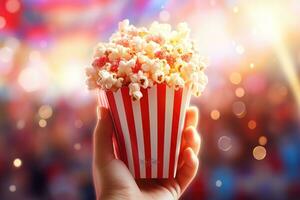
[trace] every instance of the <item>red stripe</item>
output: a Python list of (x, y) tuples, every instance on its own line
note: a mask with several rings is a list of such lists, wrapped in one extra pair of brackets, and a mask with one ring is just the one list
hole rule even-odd
[(144, 146), (145, 158), (146, 174), (146, 178), (151, 178), (151, 163), (152, 165), (151, 158), (151, 152), (150, 133), (150, 128), (149, 109), (148, 94), (148, 90), (146, 89), (142, 89), (141, 91), (143, 95), (143, 96), (140, 100), (141, 113), (142, 117), (143, 132), (144, 140)]
[(171, 141), (170, 153), (169, 172), (169, 177), (173, 177), (174, 175), (175, 156), (176, 150), (176, 146), (178, 134), (178, 130), (180, 114), (180, 111), (182, 99), (182, 93), (183, 89), (181, 87), (179, 90), (175, 91), (174, 96), (173, 113), (172, 122)]
[(129, 89), (128, 87), (124, 87), (120, 89), (122, 94), (125, 111), (127, 123), (128, 126), (131, 143), (133, 158), (134, 164), (135, 178), (140, 178), (139, 156), (138, 153), (137, 139), (135, 127), (133, 111), (132, 106), (131, 98), (129, 94)]
[(164, 84), (158, 84), (157, 87), (157, 125), (158, 131), (157, 129), (158, 135), (158, 142), (157, 140), (158, 152), (157, 159), (159, 160), (157, 161), (158, 167), (158, 178), (162, 178), (163, 177), (163, 173), (164, 145), (164, 138), (165, 126), (164, 128), (165, 120), (165, 113), (166, 93), (166, 85)]
[(126, 165), (128, 168), (128, 162), (126, 150), (124, 136), (122, 131), (119, 117), (114, 96), (112, 91), (107, 91), (106, 94), (108, 102), (109, 103), (111, 112), (115, 127), (116, 131), (116, 138), (118, 142), (120, 157), (121, 155), (121, 159)]

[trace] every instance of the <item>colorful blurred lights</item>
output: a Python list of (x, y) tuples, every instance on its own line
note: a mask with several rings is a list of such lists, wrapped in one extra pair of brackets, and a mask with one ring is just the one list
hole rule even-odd
[(0, 49), (0, 61), (1, 61), (5, 63), (10, 62), (13, 57), (13, 50), (10, 48), (6, 46)]
[(43, 78), (37, 71), (37, 70), (31, 67), (26, 67), (28, 68), (23, 69), (20, 74), (18, 78), (18, 81), (22, 88), (27, 92), (32, 92), (36, 91), (40, 89), (42, 85)]
[(222, 185), (222, 181), (221, 180), (217, 180), (215, 184), (217, 188), (218, 187), (221, 187)]
[(18, 120), (16, 126), (18, 130), (20, 130), (24, 128), (25, 126), (25, 121), (23, 119), (19, 119), (21, 120)]
[(227, 136), (221, 136), (218, 141), (218, 147), (223, 151), (229, 151), (232, 147), (232, 145), (231, 138)]
[(76, 151), (77, 149), (77, 151), (81, 149), (81, 144), (79, 143), (75, 143), (77, 144), (73, 144), (75, 145), (73, 146)]
[(239, 11), (239, 7), (238, 6), (234, 6), (233, 11), (234, 13), (238, 13)]
[(261, 146), (256, 146), (253, 150), (253, 155), (256, 160), (263, 160), (266, 156), (266, 151), (265, 147)]
[(9, 0), (7, 1), (5, 6), (7, 11), (11, 13), (13, 13), (17, 12), (20, 8), (20, 2), (17, 0)]
[(256, 121), (252, 120), (251, 119), (248, 123), (248, 128), (252, 130), (254, 130), (256, 127), (257, 126)]
[(45, 119), (47, 119), (51, 117), (53, 113), (52, 107), (49, 105), (42, 105), (39, 109), (38, 113), (39, 113), (40, 118)]
[(218, 120), (220, 117), (220, 112), (217, 110), (212, 110), (210, 114), (211, 118), (214, 120)]
[(11, 192), (15, 192), (16, 190), (16, 186), (14, 185), (10, 185), (9, 188), (10, 193)]
[(43, 119), (40, 119), (39, 121), (39, 125), (42, 129), (43, 128), (47, 126), (47, 121)]
[(241, 101), (236, 101), (238, 102), (234, 102), (232, 108), (233, 113), (239, 118), (243, 118), (246, 114), (246, 107), (245, 103)]
[(242, 80), (242, 77), (240, 73), (236, 72), (232, 72), (234, 73), (231, 73), (229, 78), (231, 83), (236, 84), (234, 85), (238, 85)]
[(14, 159), (13, 163), (14, 167), (18, 168), (21, 167), (22, 163), (22, 160), (18, 158), (17, 158), (15, 159)]
[(267, 144), (267, 138), (264, 136), (260, 136), (258, 141), (260, 145), (264, 146), (265, 145)]
[(235, 90), (235, 95), (240, 98), (244, 96), (245, 92), (243, 88), (240, 87)]

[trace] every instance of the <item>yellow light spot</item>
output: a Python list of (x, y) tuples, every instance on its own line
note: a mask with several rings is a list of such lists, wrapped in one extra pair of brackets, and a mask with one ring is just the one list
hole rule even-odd
[(234, 6), (233, 11), (234, 13), (238, 13), (239, 11), (239, 7), (238, 6)]
[(254, 63), (250, 63), (250, 65), (249, 65), (252, 70), (255, 66), (255, 64)]
[(42, 119), (40, 120), (39, 121), (39, 126), (43, 128), (47, 126), (47, 121), (43, 119)]
[(42, 105), (39, 109), (38, 114), (39, 112), (39, 116), (43, 119), (47, 119), (51, 117), (53, 113), (53, 111), (51, 107), (52, 106), (46, 105)]
[(257, 125), (255, 121), (254, 120), (250, 120), (248, 123), (248, 128), (252, 130), (256, 128)]
[(239, 101), (235, 102), (234, 101), (232, 108), (233, 113), (239, 118), (243, 118), (246, 114), (246, 106), (243, 102)]
[(13, 165), (17, 168), (21, 167), (22, 163), (22, 160), (18, 158), (16, 158), (15, 160), (14, 158)]
[(236, 96), (241, 98), (242, 97), (244, 96), (245, 92), (243, 88), (240, 87), (236, 89), (235, 92)]
[(231, 82), (232, 83), (236, 85), (237, 85), (242, 81), (242, 77), (240, 73), (236, 72), (232, 72), (234, 73), (231, 73), (229, 78)]
[(256, 160), (263, 160), (266, 156), (266, 149), (262, 146), (256, 146), (253, 150), (253, 155)]
[(265, 145), (267, 144), (267, 138), (264, 136), (260, 136), (258, 141), (260, 145), (264, 146)]
[(9, 188), (10, 193), (11, 192), (15, 192), (16, 190), (16, 186), (14, 185), (10, 185)]
[(212, 110), (210, 114), (211, 118), (214, 120), (218, 120), (220, 117), (220, 112), (217, 110)]

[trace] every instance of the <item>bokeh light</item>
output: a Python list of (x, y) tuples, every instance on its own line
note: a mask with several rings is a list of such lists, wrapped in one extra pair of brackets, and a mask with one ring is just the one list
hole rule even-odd
[(265, 147), (261, 146), (256, 146), (253, 150), (253, 155), (256, 160), (263, 160), (266, 156), (266, 152), (267, 154)]
[(230, 74), (230, 79), (231, 83), (236, 84), (234, 85), (238, 85), (242, 80), (242, 77), (240, 73), (236, 72), (234, 72)]
[(33, 92), (38, 90), (41, 89), (42, 81), (43, 83), (43, 77), (38, 72), (36, 69), (29, 67), (24, 69), (23, 69), (20, 74), (18, 79), (19, 83), (26, 92)]
[(243, 118), (246, 114), (247, 110), (246, 112), (246, 106), (244, 102), (240, 101), (237, 101), (233, 103), (232, 108), (232, 112), (239, 118)]
[(15, 185), (10, 185), (9, 187), (9, 191), (12, 192), (16, 192), (16, 188), (17, 189)]
[(259, 144), (263, 146), (267, 144), (267, 137), (264, 136), (260, 136), (258, 142)]
[(13, 13), (17, 12), (20, 8), (20, 4), (19, 0), (7, 0), (5, 6), (8, 12)]
[(91, 175), (93, 142), (91, 137), (96, 122), (95, 111), (97, 104), (96, 91), (91, 92), (86, 89), (84, 70), (90, 63), (94, 46), (99, 42), (106, 42), (117, 28), (119, 20), (128, 18), (133, 25), (148, 27), (153, 20), (169, 23), (175, 28), (179, 22), (187, 22), (191, 29), (190, 34), (204, 61), (208, 63), (207, 71), (209, 83), (200, 98), (191, 97), (191, 104), (199, 108), (199, 124), (197, 128), (203, 139), (199, 161), (203, 164), (194, 182), (183, 195), (182, 199), (267, 199), (299, 199), (300, 155), (299, 143), (300, 117), (300, 76), (298, 68), (300, 64), (300, 4), (298, 0), (275, 1), (219, 1), (215, 0), (203, 1), (101, 1), (36, 1), (4, 0), (0, 6), (0, 174), (4, 174), (0, 179), (0, 185), (4, 187), (0, 192), (0, 199), (62, 199), (77, 199), (82, 197), (88, 199), (96, 199)]
[(221, 187), (222, 185), (222, 181), (221, 180), (217, 180), (215, 184), (217, 188), (218, 187)]
[(210, 114), (211, 118), (214, 120), (218, 120), (220, 117), (220, 112), (217, 110), (212, 110)]
[(43, 128), (47, 126), (47, 121), (43, 119), (40, 119), (39, 121), (39, 125), (42, 129)]
[(255, 120), (250, 120), (248, 123), (248, 128), (252, 130), (256, 128), (257, 125)]
[(22, 160), (20, 158), (16, 158), (15, 160), (14, 158), (13, 165), (17, 168), (21, 167), (22, 163)]
[(232, 142), (230, 137), (226, 136), (221, 136), (218, 141), (218, 145), (219, 149), (221, 149), (223, 151), (229, 151), (232, 147)]
[(78, 151), (79, 150), (81, 149), (81, 144), (79, 143), (75, 143), (73, 147), (74, 147), (74, 149)]
[(18, 130), (20, 130), (24, 128), (26, 124), (24, 120), (22, 119), (21, 119), (17, 121), (16, 126)]
[(53, 112), (52, 107), (49, 105), (42, 105), (39, 109), (38, 113), (39, 113), (40, 118), (44, 119), (48, 119), (52, 116)]
[(238, 87), (235, 91), (235, 95), (240, 98), (244, 96), (245, 94), (245, 92), (243, 88), (242, 87)]

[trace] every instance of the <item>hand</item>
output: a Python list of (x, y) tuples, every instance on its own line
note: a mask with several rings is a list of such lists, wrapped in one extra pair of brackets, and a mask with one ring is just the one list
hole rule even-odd
[(179, 198), (194, 178), (197, 172), (199, 161), (197, 157), (200, 147), (200, 137), (196, 129), (198, 121), (198, 111), (196, 107), (190, 107), (186, 113), (185, 124), (182, 137), (182, 141), (176, 178), (168, 179), (148, 179), (135, 180), (124, 163), (121, 161), (115, 158), (112, 141), (113, 125), (111, 117), (108, 109), (102, 107), (97, 110), (98, 116), (98, 121), (94, 133), (94, 143), (93, 176), (97, 199), (112, 200), (110, 199), (123, 200), (131, 199), (154, 200), (175, 200)]

